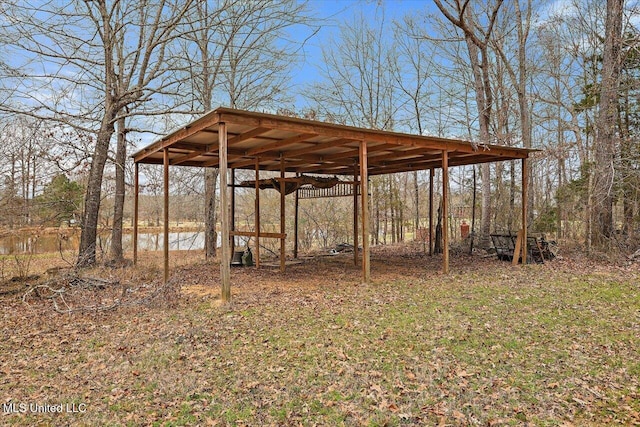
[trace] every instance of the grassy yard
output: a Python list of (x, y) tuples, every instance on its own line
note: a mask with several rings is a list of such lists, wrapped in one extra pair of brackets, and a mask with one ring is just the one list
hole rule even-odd
[[(378, 254), (372, 265), (373, 284), (363, 286), (349, 256), (324, 257), (306, 261), (282, 274), (274, 270), (241, 269), (232, 271), (233, 303), (222, 306), (218, 300), (217, 268), (201, 262), (177, 269), (181, 293), (145, 305), (101, 313), (54, 314), (48, 301), (32, 300), (28, 306), (16, 295), (2, 297), (3, 325), (0, 346), (0, 398), (7, 413), (11, 401), (18, 412), (0, 414), (1, 425), (373, 425), (640, 425), (640, 278), (638, 266), (613, 267), (568, 260), (518, 267), (494, 260), (465, 257), (453, 258), (451, 275), (439, 274), (439, 260), (411, 255), (396, 258)], [(19, 411), (18, 404), (62, 405), (63, 413)]]

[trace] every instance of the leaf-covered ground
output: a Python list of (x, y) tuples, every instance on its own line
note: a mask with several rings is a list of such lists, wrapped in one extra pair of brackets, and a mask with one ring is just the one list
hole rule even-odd
[[(640, 425), (640, 276), (638, 266), (613, 267), (568, 259), (524, 267), (481, 257), (454, 256), (449, 276), (440, 274), (440, 259), (418, 256), (412, 248), (379, 249), (372, 263), (373, 284), (363, 285), (351, 255), (317, 257), (291, 267), (283, 275), (273, 268), (232, 270), (232, 304), (219, 303), (218, 267), (201, 262), (177, 268), (173, 274), (181, 286), (179, 296), (169, 293), (158, 301), (99, 313), (56, 314), (46, 299), (31, 298), (27, 306), (17, 294), (3, 296), (0, 372), (1, 425), (528, 425)], [(34, 412), (31, 404), (50, 405), (64, 413)], [(93, 290), (95, 299), (108, 290)]]

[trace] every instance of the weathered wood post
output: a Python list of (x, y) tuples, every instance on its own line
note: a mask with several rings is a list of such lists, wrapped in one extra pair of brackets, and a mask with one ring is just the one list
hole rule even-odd
[(133, 260), (135, 266), (137, 263), (138, 241), (138, 231), (139, 209), (139, 163), (135, 162), (134, 165), (134, 213), (133, 236)]
[(169, 152), (168, 148), (164, 148), (163, 153), (163, 175), (164, 197), (164, 206), (163, 210), (164, 222), (164, 271), (163, 280), (166, 285), (169, 275)]
[(221, 295), (222, 301), (227, 302), (231, 300), (230, 283), (230, 243), (229, 239), (230, 235), (230, 220), (228, 184), (228, 155), (227, 157), (228, 146), (227, 131), (225, 122), (218, 123), (219, 157), (220, 191), (220, 207), (221, 229), (221, 255), (220, 259), (221, 279)]
[(362, 140), (361, 139), (359, 147), (360, 175), (361, 204), (362, 216), (362, 240), (363, 244), (362, 265), (362, 279), (365, 284), (370, 282), (370, 257), (369, 238), (370, 228), (368, 189), (368, 153), (366, 141)]
[(448, 274), (449, 272), (449, 241), (448, 218), (448, 195), (449, 189), (448, 160), (448, 152), (443, 149), (442, 160), (442, 175), (443, 185), (442, 189), (443, 197), (443, 210), (442, 208), (443, 216), (442, 229), (443, 241), (443, 273)]

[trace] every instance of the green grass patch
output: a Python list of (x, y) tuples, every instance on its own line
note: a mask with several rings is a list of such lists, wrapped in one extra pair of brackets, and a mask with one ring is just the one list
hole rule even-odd
[[(634, 277), (569, 269), (557, 271), (542, 265), (501, 271), (494, 265), (448, 276), (437, 275), (392, 279), (364, 285), (336, 280), (344, 275), (344, 266), (334, 274), (328, 266), (326, 283), (314, 287), (306, 283), (272, 284), (269, 277), (235, 295), (232, 305), (224, 306), (188, 297), (172, 307), (146, 308), (136, 312), (115, 312), (106, 320), (110, 327), (100, 328), (105, 319), (55, 317), (58, 327), (34, 346), (32, 330), (45, 324), (19, 326), (4, 338), (0, 349), (12, 359), (2, 367), (19, 373), (0, 384), (2, 395), (21, 402), (53, 395), (62, 402), (86, 403), (88, 411), (81, 420), (68, 413), (54, 419), (56, 423), (172, 426), (217, 424), (230, 425), (518, 425), (529, 422), (535, 425), (639, 423), (640, 401), (640, 291)], [(25, 418), (9, 415), (2, 422), (19, 425)], [(37, 422), (54, 422), (45, 413)], [(67, 338), (72, 327), (78, 330), (74, 339)]]

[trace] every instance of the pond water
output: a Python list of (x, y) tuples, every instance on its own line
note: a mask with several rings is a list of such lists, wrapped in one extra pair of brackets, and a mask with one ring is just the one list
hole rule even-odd
[[(80, 234), (78, 231), (70, 233), (35, 235), (31, 233), (19, 233), (0, 237), (0, 255), (31, 253), (36, 254), (57, 252), (61, 251), (78, 250)], [(204, 248), (204, 231), (185, 231), (183, 232), (169, 232), (169, 250), (195, 250)], [(163, 249), (164, 241), (164, 232), (138, 233), (138, 250), (145, 250), (158, 251)], [(107, 251), (110, 243), (110, 235), (99, 235), (97, 244), (101, 251)], [(132, 234), (123, 234), (123, 251), (132, 251)], [(220, 241), (220, 234), (217, 239)]]

